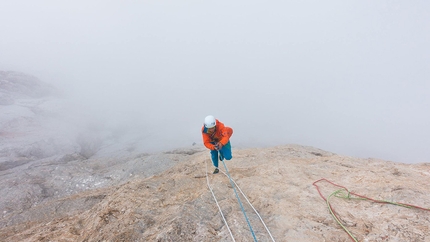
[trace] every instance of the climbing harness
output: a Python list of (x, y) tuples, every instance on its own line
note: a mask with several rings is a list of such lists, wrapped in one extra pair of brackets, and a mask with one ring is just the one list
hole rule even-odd
[[(425, 208), (409, 204), (392, 202), (384, 200), (380, 200), (374, 199), (361, 195), (351, 192), (345, 187), (334, 183), (324, 178), (318, 180), (313, 183), (322, 199), (326, 202), (330, 213), (335, 220), (349, 236), (353, 241), (358, 242), (358, 241), (346, 227), (346, 226), (341, 223), (339, 218), (336, 215), (333, 210), (333, 208), (330, 203), (330, 198), (334, 196), (340, 198), (347, 199), (364, 200), (368, 200), (377, 203), (390, 204), (407, 208), (414, 208), (423, 210), (430, 211), (430, 209)], [(323, 181), (327, 182), (335, 186), (341, 188), (330, 194), (327, 199), (323, 196), (317, 184)]]
[[(268, 233), (271, 238), (273, 242), (275, 242), (275, 241), (267, 226), (266, 225), (260, 215), (257, 211), (253, 206), (247, 197), (237, 184), (231, 177), (228, 172), (227, 166), (226, 165), (224, 161), (222, 161), (226, 172), (220, 170), (224, 175), (228, 177), (233, 188), (237, 199), (245, 218), (255, 241), (257, 241), (257, 239), (244, 209), (242, 203), (236, 190), (236, 186), (240, 192), (245, 199), (259, 218)], [(213, 190), (210, 185), (208, 175), (207, 168), (207, 164), (205, 161), (206, 165), (206, 174), (207, 184), (217, 205), (224, 222), (225, 223), (228, 230), (229, 231), (233, 241), (235, 241), (231, 231), (219, 205), (215, 195), (214, 194)]]

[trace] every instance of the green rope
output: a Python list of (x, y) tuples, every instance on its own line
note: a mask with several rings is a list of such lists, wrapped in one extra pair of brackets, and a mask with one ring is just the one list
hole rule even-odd
[(352, 239), (356, 242), (358, 242), (358, 241), (346, 227), (339, 220), (332, 209), (329, 201), (332, 196), (334, 196), (338, 198), (341, 198), (350, 200), (354, 199), (355, 200), (368, 200), (380, 203), (383, 203), (390, 204), (407, 208), (413, 208), (415, 207), (385, 200), (373, 200), (365, 198), (357, 197), (352, 197), (350, 193), (350, 192), (343, 188), (334, 192), (327, 198), (326, 202), (329, 210), (331, 214), (335, 220)]
[[(331, 214), (335, 220), (344, 230), (350, 237), (352, 239), (356, 242), (359, 242), (346, 227), (346, 226), (342, 224), (335, 214), (331, 206), (329, 199), (334, 196), (340, 198), (351, 200), (351, 199), (360, 200), (367, 200), (373, 202), (394, 205), (411, 209), (419, 209), (427, 211), (430, 211), (430, 208), (426, 208), (414, 205), (402, 203), (398, 203), (385, 200), (380, 200), (374, 199), (354, 193), (349, 191), (346, 187), (338, 185), (324, 178), (318, 180), (313, 183), (322, 199), (325, 201)], [(325, 181), (337, 187), (339, 187), (342, 189), (337, 190), (331, 194), (327, 199), (322, 194), (317, 184), (317, 182)]]
[[(340, 192), (338, 193), (334, 192), (336, 193), (335, 196), (339, 198), (347, 199), (352, 200), (352, 199), (359, 200), (368, 200), (373, 201), (379, 203), (384, 203), (399, 206), (407, 208), (413, 208), (415, 207), (411, 206), (404, 204), (393, 202), (385, 200), (372, 200), (364, 198), (358, 197), (351, 197), (350, 193), (349, 191), (347, 195), (344, 195), (342, 196), (338, 194), (342, 194)], [(345, 189), (341, 189), (339, 190), (343, 190)]]
[[(340, 197), (338, 195), (344, 191), (344, 189), (340, 189), (334, 192), (327, 198), (326, 202), (328, 206), (328, 208), (331, 214), (335, 220), (352, 239), (356, 242), (358, 242), (358, 241), (352, 234), (339, 220), (332, 209), (329, 201), (332, 196)], [(349, 198), (350, 196), (349, 191), (347, 196)], [(347, 198), (346, 197), (342, 197), (345, 198)]]

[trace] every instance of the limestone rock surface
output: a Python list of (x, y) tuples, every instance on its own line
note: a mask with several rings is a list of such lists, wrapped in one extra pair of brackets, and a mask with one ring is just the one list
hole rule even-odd
[[(1, 170), (2, 195), (12, 192), (18, 199), (2, 196), (3, 217), (0, 222), (0, 241), (232, 241), (231, 235), (237, 241), (253, 241), (253, 237), (228, 177), (222, 173), (213, 175), (208, 152), (201, 147), (188, 150), (174, 150), (170, 152), (155, 154), (144, 154), (133, 157), (106, 161), (88, 159), (83, 162), (77, 156), (69, 161), (57, 162), (55, 166), (47, 161), (35, 167), (28, 164), (22, 178), (4, 180), (14, 169)], [(377, 200), (410, 204), (430, 209), (430, 197), (428, 191), (428, 181), (430, 177), (430, 164), (405, 164), (373, 159), (361, 159), (339, 155), (311, 147), (296, 145), (287, 145), (270, 148), (252, 149), (233, 149), (233, 159), (226, 162), (229, 174), (240, 189), (258, 212), (270, 232), (270, 235), (244, 197), (239, 195), (248, 218), (258, 241), (307, 241), (354, 241), (330, 214), (327, 204), (318, 193), (317, 186), (324, 197), (328, 197), (340, 188), (332, 184), (344, 186), (351, 192)], [(430, 210), (378, 203), (368, 200), (338, 198), (333, 196), (330, 203), (341, 223), (359, 241), (430, 241)], [(55, 170), (67, 169), (76, 174), (81, 174), (79, 178)], [(228, 228), (210, 191), (209, 186), (212, 190), (227, 222)], [(17, 190), (24, 192), (26, 186), (38, 185), (21, 196)], [(39, 176), (30, 173), (35, 169), (39, 169)], [(158, 162), (161, 169), (152, 169)], [(79, 167), (87, 172), (73, 171)], [(220, 171), (227, 172), (222, 165)], [(149, 166), (145, 170), (138, 167)]]

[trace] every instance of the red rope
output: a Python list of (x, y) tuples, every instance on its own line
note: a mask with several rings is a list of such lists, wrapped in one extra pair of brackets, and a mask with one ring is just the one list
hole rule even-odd
[[(325, 181), (337, 187), (339, 187), (345, 189), (348, 193), (358, 197), (372, 201), (378, 203), (389, 204), (393, 204), (393, 203), (386, 201), (373, 199), (366, 196), (361, 195), (353, 192), (351, 192), (345, 187), (334, 183), (324, 178), (321, 179), (316, 181), (313, 184), (316, 188), (318, 192), (324, 201), (328, 201), (327, 200), (322, 194), (319, 188), (316, 184), (317, 183), (323, 181)], [(410, 204), (404, 203), (394, 203), (396, 204), (413, 208), (422, 209), (420, 210), (430, 211), (430, 209)]]
[[(316, 184), (317, 183), (323, 181), (325, 181), (337, 187), (343, 188), (344, 189), (349, 192), (347, 188), (343, 186), (338, 185), (324, 178), (321, 179), (316, 181), (313, 184), (316, 188), (318, 192), (321, 197), (328, 205), (333, 212), (333, 216), (339, 221), (339, 219), (335, 214), (335, 212), (333, 208), (330, 203), (328, 203), (327, 199), (323, 196), (319, 188)], [(357, 241), (348, 233), (347, 233), (350, 238), (354, 241)]]
[[(324, 178), (318, 180), (313, 183), (322, 199), (328, 204), (330, 208), (333, 212), (333, 216), (339, 221), (339, 219), (335, 214), (334, 210), (329, 202), (328, 202), (326, 197), (321, 193), (320, 189), (317, 184), (318, 183), (324, 181), (333, 185), (340, 188), (345, 189), (348, 193), (358, 197), (372, 201), (378, 203), (388, 204), (399, 205), (407, 207), (421, 209), (421, 210), (430, 211), (430, 209), (424, 208), (419, 206), (403, 203), (394, 203), (386, 201), (373, 199), (366, 196), (360, 195), (356, 193), (350, 192), (346, 187), (339, 185)], [(351, 236), (348, 232), (349, 237), (354, 241), (357, 241)]]

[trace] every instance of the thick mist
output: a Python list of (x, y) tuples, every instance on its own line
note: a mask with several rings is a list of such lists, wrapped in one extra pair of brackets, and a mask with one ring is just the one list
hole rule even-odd
[(235, 130), (231, 142), (234, 147), (263, 147), (293, 143), (315, 147), (342, 154), (366, 158), (370, 157), (409, 163), (430, 162), (430, 111), (430, 63), (430, 3), (425, 1), (385, 1), (303, 1), (297, 2), (233, 1), (190, 1), (186, 2), (168, 1), (5, 1), (0, 4), (0, 70), (20, 71), (37, 77), (58, 87), (75, 105), (80, 122), (92, 123), (100, 129), (116, 130), (119, 135), (134, 135), (143, 139), (142, 145), (151, 151), (190, 146), (193, 142), (201, 143), (200, 129), (205, 116), (211, 114)]

